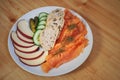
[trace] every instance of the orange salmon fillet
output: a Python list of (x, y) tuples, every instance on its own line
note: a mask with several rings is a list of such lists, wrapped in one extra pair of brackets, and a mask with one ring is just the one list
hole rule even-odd
[(56, 68), (63, 64), (72, 60), (78, 56), (79, 56), (80, 52), (81, 53), (88, 43), (88, 41), (85, 37), (85, 36), (87, 33), (86, 27), (84, 25), (80, 20), (79, 18), (75, 16), (67, 9), (64, 10), (65, 14), (64, 19), (65, 19), (65, 23), (59, 37), (56, 42), (55, 46), (49, 51), (49, 55), (46, 58), (46, 62), (44, 62), (41, 66), (43, 71), (47, 73), (47, 71), (48, 73), (51, 69)]

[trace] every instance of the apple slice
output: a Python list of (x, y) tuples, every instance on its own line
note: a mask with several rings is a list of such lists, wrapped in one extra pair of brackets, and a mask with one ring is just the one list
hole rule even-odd
[(23, 48), (27, 47), (25, 48), (33, 46), (35, 44), (31, 44), (24, 42), (18, 38), (16, 32), (12, 31), (11, 34), (11, 39), (13, 42), (15, 44), (21, 47), (25, 47)]
[(29, 60), (24, 59), (20, 58), (20, 61), (25, 64), (31, 66), (37, 66), (41, 64), (46, 60), (46, 56), (48, 55), (48, 51), (45, 51), (41, 56), (35, 59)]
[(23, 35), (17, 30), (16, 32), (19, 39), (27, 43), (33, 43), (33, 40), (28, 38), (24, 37), (24, 35)]
[(39, 58), (44, 52), (43, 50), (40, 50), (33, 53), (27, 53), (21, 52), (16, 49), (15, 50), (16, 55), (23, 59), (27, 60), (31, 60)]
[(18, 27), (17, 27), (19, 32), (27, 38), (32, 39), (33, 35), (33, 32), (31, 30), (27, 21), (23, 19), (24, 20), (20, 20), (18, 23)]
[(35, 52), (39, 50), (39, 47), (35, 45), (31, 47), (25, 48), (19, 46), (15, 44), (13, 44), (15, 48), (16, 49), (21, 52), (27, 53), (31, 53)]

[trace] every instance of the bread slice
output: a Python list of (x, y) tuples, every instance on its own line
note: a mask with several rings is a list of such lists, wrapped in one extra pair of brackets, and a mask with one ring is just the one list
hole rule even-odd
[(60, 9), (55, 9), (57, 10), (52, 11), (49, 15), (47, 19), (47, 26), (51, 26), (49, 25), (56, 27), (56, 26), (61, 30), (64, 24), (64, 16), (65, 14), (63, 13), (65, 12)]
[(41, 33), (40, 36), (40, 43), (44, 50), (47, 50), (45, 51), (52, 49), (53, 48), (57, 38), (58, 38), (61, 31), (63, 27), (64, 23), (64, 15), (65, 15), (63, 10), (59, 9), (57, 9), (53, 11), (48, 15), (46, 27)]

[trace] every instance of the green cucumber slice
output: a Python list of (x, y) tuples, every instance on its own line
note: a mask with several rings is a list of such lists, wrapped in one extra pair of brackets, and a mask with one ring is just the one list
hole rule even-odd
[(39, 15), (39, 19), (44, 16), (47, 16), (49, 14), (45, 12), (41, 12)]
[(41, 30), (36, 30), (36, 32), (34, 34), (33, 38), (34, 44), (40, 46), (40, 44), (39, 39)]
[(38, 24), (37, 29), (41, 29), (41, 30), (45, 28), (45, 25), (39, 25)]
[(39, 21), (46, 21), (47, 20), (47, 16), (44, 16), (40, 18)]
[(46, 21), (41, 21), (37, 24), (40, 25), (46, 25)]

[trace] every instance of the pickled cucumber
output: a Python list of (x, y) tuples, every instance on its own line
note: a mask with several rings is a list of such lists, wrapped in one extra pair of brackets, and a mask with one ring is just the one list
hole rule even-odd
[(35, 24), (34, 19), (31, 18), (29, 22), (30, 23), (30, 27), (33, 33), (34, 32), (36, 31), (36, 27)]
[(35, 27), (37, 27), (39, 20), (37, 16), (35, 16), (34, 19)]

